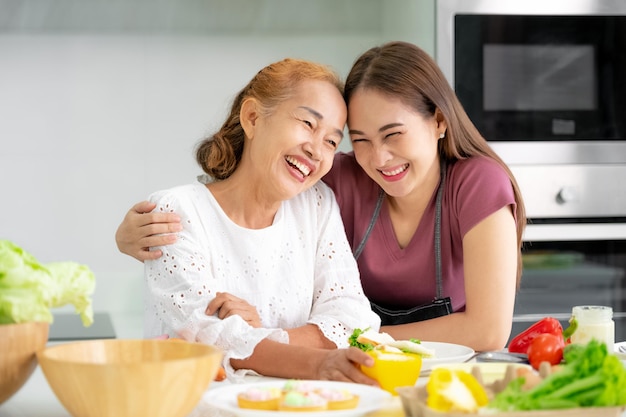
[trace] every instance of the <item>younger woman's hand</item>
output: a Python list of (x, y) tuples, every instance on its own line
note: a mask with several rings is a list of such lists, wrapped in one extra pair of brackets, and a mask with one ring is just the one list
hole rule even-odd
[(116, 232), (115, 237), (118, 248), (121, 252), (131, 256), (141, 261), (158, 259), (163, 253), (159, 250), (151, 251), (149, 247), (168, 245), (176, 242), (177, 236), (173, 234), (183, 229), (180, 223), (180, 217), (174, 213), (150, 213), (155, 208), (155, 204), (147, 201), (142, 201), (131, 208), (127, 213), (123, 221), (119, 226)]
[(261, 328), (261, 321), (256, 307), (250, 304), (245, 300), (237, 297), (229, 293), (223, 292), (218, 292), (215, 298), (210, 301), (205, 311), (206, 315), (212, 315), (217, 313), (217, 317), (224, 319), (234, 315), (238, 315), (244, 319), (252, 327)]

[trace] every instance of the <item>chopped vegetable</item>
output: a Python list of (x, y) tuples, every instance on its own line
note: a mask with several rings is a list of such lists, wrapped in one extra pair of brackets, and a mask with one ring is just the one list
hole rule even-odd
[(352, 334), (349, 338), (349, 345), (355, 347), (356, 347), (366, 352), (373, 349), (374, 345), (370, 343), (362, 343), (358, 341), (359, 336), (363, 333), (371, 329), (367, 328), (364, 330), (357, 328), (355, 328)]
[(371, 344), (375, 346), (387, 344), (396, 340), (393, 337), (386, 333), (382, 332), (381, 333), (374, 331), (368, 328), (366, 330), (357, 335), (357, 342), (364, 344)]
[(506, 411), (551, 409), (559, 409), (596, 406), (621, 406), (626, 405), (626, 369), (621, 363), (617, 356), (609, 353), (606, 344), (593, 340), (585, 345), (570, 344), (564, 348), (565, 365), (561, 366), (558, 371), (551, 374), (531, 390), (523, 391), (524, 378), (518, 378), (514, 380), (501, 392), (494, 399), (487, 407)]
[(360, 369), (364, 374), (377, 381), (382, 389), (386, 390), (394, 395), (397, 395), (395, 388), (401, 386), (413, 386), (419, 377), (422, 364), (422, 356), (418, 354), (405, 353), (400, 351), (396, 352), (389, 351), (385, 349), (373, 349), (367, 352), (374, 360), (373, 366), (369, 367), (361, 365)]
[(359, 366), (362, 372), (379, 383), (381, 387), (394, 395), (398, 395), (395, 388), (401, 386), (411, 386), (415, 384), (419, 376), (422, 364), (422, 357), (429, 356), (434, 356), (434, 351), (423, 346), (418, 339), (404, 340), (396, 340), (387, 333), (380, 333), (367, 329), (363, 330), (356, 328), (349, 338), (350, 346), (356, 347), (364, 351), (374, 359), (374, 363), (371, 367), (363, 365)]
[(558, 320), (552, 317), (546, 317), (533, 324), (527, 329), (512, 339), (508, 347), (509, 352), (518, 353), (526, 353), (533, 368), (538, 369), (541, 362), (545, 360), (552, 365), (558, 364), (562, 359), (562, 351), (564, 346), (569, 343), (570, 336), (574, 333), (578, 326), (577, 320), (572, 316), (569, 326), (564, 330)]
[(577, 319), (573, 316), (572, 316), (569, 321), (569, 326), (563, 331), (562, 335), (565, 342), (565, 344), (570, 344), (571, 342), (570, 338), (578, 328), (578, 323)]
[(76, 311), (81, 317), (83, 324), (88, 327), (93, 321), (93, 315), (91, 298), (95, 285), (95, 276), (88, 267), (72, 262), (57, 262), (44, 265), (38, 262), (35, 257), (17, 245), (7, 240), (0, 240), (0, 324), (31, 322), (35, 321), (52, 322), (53, 318), (50, 309), (68, 304), (74, 305)]
[(427, 348), (421, 344), (421, 340), (413, 338), (409, 340), (396, 340), (387, 333), (380, 333), (373, 331), (369, 328), (363, 330), (356, 328), (349, 338), (349, 345), (356, 347), (366, 352), (375, 349), (385, 349), (392, 352), (400, 352), (420, 354), (425, 357), (432, 357), (436, 353), (431, 349)]
[(424, 347), (421, 343), (417, 343), (409, 340), (402, 340), (398, 341), (393, 341), (385, 344), (385, 346), (394, 347), (401, 350), (402, 352), (419, 354), (425, 357), (433, 357), (435, 354), (434, 350)]
[(537, 336), (533, 339), (527, 353), (529, 362), (534, 369), (538, 370), (542, 362), (547, 362), (551, 365), (558, 365), (563, 359), (564, 340), (562, 336), (558, 336), (550, 333), (545, 333)]
[(559, 336), (562, 336), (563, 330), (562, 326), (556, 318), (550, 317), (546, 317), (533, 324), (528, 328), (513, 338), (509, 344), (508, 348), (509, 352), (520, 353), (527, 353), (531, 343), (534, 338), (541, 334), (551, 334)]
[(218, 369), (218, 370), (215, 377), (214, 378), (215, 381), (222, 381), (226, 379), (227, 377), (226, 372), (224, 367), (220, 366)]
[(452, 370), (444, 368), (436, 368), (432, 372), (426, 386), (427, 394), (428, 392), (427, 406), (437, 411), (446, 412), (460, 412), (473, 413), (477, 412), (479, 408), (485, 406), (488, 402), (487, 393), (474, 376), (467, 372), (460, 370)]

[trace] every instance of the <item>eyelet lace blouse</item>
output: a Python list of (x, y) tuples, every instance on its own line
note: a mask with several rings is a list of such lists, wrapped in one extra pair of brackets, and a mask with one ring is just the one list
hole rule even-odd
[[(163, 334), (218, 346), (225, 352), (224, 365), (230, 378), (237, 379), (252, 371), (231, 369), (229, 358), (242, 359), (249, 357), (258, 343), (266, 338), (288, 344), (287, 329), (311, 323), (317, 325), (326, 337), (340, 347), (346, 347), (353, 329), (370, 327), (378, 331), (380, 321), (363, 292), (356, 264), (347, 241), (335, 197), (329, 187), (320, 182), (313, 187), (281, 205), (272, 225), (263, 229), (246, 229), (231, 221), (204, 184), (195, 183), (157, 192), (150, 196), (150, 200), (157, 204), (156, 211), (175, 212), (181, 216), (183, 228), (174, 245), (160, 247), (164, 255), (156, 260), (145, 262), (145, 336), (151, 337)], [(238, 315), (223, 319), (205, 314), (206, 308), (217, 292), (229, 292), (255, 306), (261, 319), (262, 328), (253, 328)]]

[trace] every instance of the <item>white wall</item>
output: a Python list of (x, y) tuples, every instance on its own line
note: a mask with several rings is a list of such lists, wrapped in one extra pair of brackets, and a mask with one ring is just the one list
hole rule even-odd
[[(330, 64), (345, 76), (356, 56), (371, 46), (394, 38), (394, 31), (351, 34), (235, 35), (220, 35), (116, 33), (90, 33), (83, 31), (27, 31), (14, 29), (0, 34), (0, 238), (13, 240), (44, 262), (73, 261), (87, 264), (96, 274), (95, 310), (140, 312), (143, 265), (117, 252), (114, 240), (115, 231), (129, 207), (153, 191), (192, 181), (200, 171), (193, 158), (193, 148), (197, 141), (221, 124), (234, 94), (264, 65), (287, 56), (301, 57)], [(411, 29), (405, 28), (399, 36), (419, 44), (419, 39), (411, 39)], [(433, 50), (431, 38), (424, 40), (426, 50)], [(432, 1), (426, 8), (432, 18)], [(396, 1), (396, 5), (409, 4), (408, 0)], [(384, 20), (391, 19), (387, 9)]]

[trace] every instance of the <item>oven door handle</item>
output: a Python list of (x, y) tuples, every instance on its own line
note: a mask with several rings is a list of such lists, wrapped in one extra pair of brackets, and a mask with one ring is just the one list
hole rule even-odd
[(626, 240), (626, 223), (576, 223), (574, 224), (530, 224), (526, 227), (523, 238), (524, 242), (541, 241), (587, 241)]

